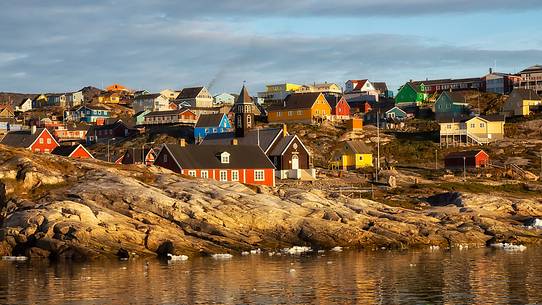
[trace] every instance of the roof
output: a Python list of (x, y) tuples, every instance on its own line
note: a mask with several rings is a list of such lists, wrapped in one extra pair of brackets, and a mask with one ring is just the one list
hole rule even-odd
[(479, 117), (487, 121), (494, 122), (498, 122), (505, 121), (505, 116), (503, 115), (497, 114), (495, 115), (480, 115)]
[(450, 99), (453, 103), (462, 104), (466, 104), (467, 102), (467, 97), (463, 92), (457, 91), (445, 91), (441, 94), (446, 94)]
[(193, 87), (189, 88), (186, 88), (182, 89), (181, 93), (178, 95), (177, 99), (187, 99), (196, 98), (203, 89), (205, 87)]
[[(145, 148), (144, 152), (141, 148), (134, 148), (132, 149), (128, 149), (123, 156), (122, 160), (122, 164), (128, 164), (141, 163), (142, 161), (143, 154), (144, 154), (146, 158), (149, 153), (152, 152), (154, 153), (154, 149), (150, 148)], [(127, 154), (132, 156), (133, 157), (129, 158), (128, 159)]]
[(346, 143), (345, 143), (354, 153), (359, 154), (370, 154), (372, 153), (372, 149), (362, 141), (346, 141)]
[(483, 81), (483, 79), (479, 77), (476, 77), (472, 78), (452, 79), (439, 79), (431, 80), (415, 81), (411, 82), (416, 85), (424, 84), (425, 85), (436, 85), (443, 84), (467, 82), (479, 82)]
[(516, 88), (518, 89), (513, 89), (511, 96), (515, 96), (518, 97), (523, 100), (542, 100), (542, 98), (538, 95), (536, 91), (532, 89), (524, 89), (522, 88), (520, 89)]
[(335, 94), (324, 94), (324, 96), (328, 103), (332, 108), (335, 108), (336, 106), (343, 98), (342, 96), (339, 96)]
[(219, 126), (221, 122), (225, 115), (220, 113), (221, 114), (204, 114), (200, 115), (195, 127), (214, 127)]
[(86, 107), (87, 108), (93, 110), (102, 110), (109, 111), (110, 109), (104, 106), (98, 105), (86, 105), (82, 106), (78, 109)]
[(66, 145), (62, 145), (55, 148), (51, 153), (57, 155), (68, 157), (81, 146), (84, 150), (84, 147), (80, 144), (75, 144), (77, 145), (72, 145), (70, 146)]
[[(262, 150), (267, 152), (272, 145), (278, 137), (282, 134), (283, 130), (282, 128), (265, 128), (267, 129), (251, 130), (245, 134), (245, 137), (237, 138), (239, 145), (258, 145), (258, 142)], [(200, 145), (226, 145), (231, 144), (232, 139), (235, 137), (234, 132), (228, 132), (226, 133), (210, 134), (205, 137)]]
[(279, 110), (289, 110), (306, 109), (310, 109), (318, 98), (322, 93), (316, 92), (314, 93), (296, 93), (288, 95), (285, 99), (283, 104), (279, 104), (271, 105), (268, 109), (268, 111)]
[(145, 99), (155, 99), (161, 96), (161, 94), (159, 93), (155, 93), (153, 94), (145, 94), (139, 95), (136, 97), (135, 98), (136, 100)]
[(384, 92), (389, 90), (388, 89), (386, 82), (374, 82), (372, 83), (375, 88), (376, 89), (380, 91), (380, 92)]
[(471, 151), (467, 151), (453, 152), (446, 155), (445, 158), (447, 159), (464, 158), (462, 157), (469, 158), (476, 157), (478, 154), (482, 152), (487, 155), (487, 153), (483, 150), (469, 150)]
[(118, 84), (114, 84), (109, 86), (106, 88), (106, 91), (129, 91), (125, 86)]
[(245, 85), (243, 85), (243, 86), (240, 93), (235, 102), (236, 106), (238, 104), (253, 104), (253, 101), (251, 96), (249, 95), (248, 90), (247, 90)]
[(531, 66), (521, 71), (520, 73), (538, 72), (542, 72), (542, 65), (534, 65), (532, 66)]
[(157, 111), (149, 112), (149, 113), (145, 115), (145, 117), (149, 116), (153, 116), (176, 115), (183, 113), (190, 110), (186, 108), (182, 108), (182, 109), (175, 110)]
[[(255, 145), (187, 145), (183, 147), (176, 144), (165, 144), (163, 149), (167, 149), (182, 169), (274, 169), (274, 166), (261, 149)], [(229, 163), (221, 163), (219, 155), (224, 152), (230, 153)]]
[(422, 83), (415, 84), (417, 83), (411, 82), (407, 82), (400, 90), (405, 86), (408, 86), (412, 88), (415, 92), (419, 93), (423, 93), (420, 88), (420, 84)]
[(277, 144), (269, 153), (270, 156), (274, 156), (281, 155), (284, 151), (296, 137), (295, 135), (288, 135), (288, 136), (280, 138)]
[(29, 148), (36, 140), (39, 136), (46, 128), (38, 128), (33, 135), (30, 130), (20, 131), (16, 131), (8, 132), (5, 136), (0, 143), (9, 146), (14, 147)]
[(118, 119), (116, 121), (110, 124), (103, 125), (99, 126), (95, 125), (91, 125), (91, 127), (89, 130), (90, 133), (90, 129), (99, 130), (104, 130), (113, 129), (119, 126), (120, 126), (124, 127), (128, 129), (128, 127), (122, 120)]

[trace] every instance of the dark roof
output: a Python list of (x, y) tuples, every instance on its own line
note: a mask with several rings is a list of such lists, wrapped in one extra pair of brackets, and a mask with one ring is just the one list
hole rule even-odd
[(361, 154), (370, 154), (372, 153), (372, 149), (362, 141), (346, 141), (346, 143), (345, 143), (354, 153)]
[(532, 89), (517, 88), (512, 90), (511, 96), (515, 96), (518, 97), (523, 100), (542, 100), (542, 98), (538, 95), (536, 91)]
[(504, 115), (496, 114), (494, 115), (480, 115), (479, 117), (488, 121), (496, 122), (505, 121), (505, 117)]
[(136, 100), (143, 99), (154, 99), (160, 97), (161, 95), (160, 93), (157, 93), (153, 94), (147, 94), (139, 95), (135, 97)]
[(143, 110), (141, 111), (140, 111), (134, 114), (133, 117), (137, 117), (141, 115), (146, 112), (149, 113), (151, 112), (147, 110)]
[(467, 101), (467, 97), (465, 93), (460, 91), (445, 91), (441, 93), (444, 94), (448, 96), (453, 103), (459, 103), (464, 104), (468, 103)]
[(289, 135), (285, 137), (282, 137), (279, 139), (277, 144), (269, 153), (270, 156), (276, 156), (281, 155), (284, 151), (296, 137), (295, 135)]
[(95, 125), (91, 125), (91, 127), (88, 132), (92, 131), (90, 129), (97, 130), (104, 130), (113, 129), (119, 126), (122, 126), (128, 129), (128, 126), (121, 120), (116, 119), (118, 120), (113, 123), (99, 126)]
[(542, 65), (534, 65), (532, 66), (527, 68), (521, 71), (520, 73), (538, 72), (542, 72)]
[(469, 150), (471, 151), (452, 152), (445, 156), (446, 159), (453, 159), (467, 157), (465, 158), (470, 158), (474, 157), (480, 153), (481, 152), (488, 154), (485, 151), (481, 150)]
[(219, 126), (222, 119), (225, 115), (220, 113), (221, 114), (204, 114), (200, 115), (195, 127), (215, 127)]
[[(176, 144), (165, 144), (163, 149), (168, 149), (179, 165), (184, 169), (265, 169), (274, 168), (272, 163), (258, 146), (252, 145), (187, 145), (183, 147)], [(224, 152), (230, 153), (230, 163), (221, 163), (220, 156)]]
[(313, 105), (317, 99), (322, 93), (317, 92), (311, 93), (294, 93), (289, 95), (285, 98), (284, 103), (277, 104), (271, 105), (268, 109), (268, 111), (279, 110), (289, 110), (306, 109), (310, 109)]
[[(259, 132), (256, 130), (251, 130), (247, 133), (241, 138), (237, 138), (239, 144), (242, 145), (259, 145), (263, 151), (267, 151), (272, 146), (275, 141), (283, 131), (283, 128), (267, 128), (265, 129), (260, 129)], [(200, 145), (230, 145), (234, 136), (234, 132), (228, 132), (226, 133), (210, 134), (205, 137)]]
[(381, 92), (386, 92), (388, 89), (386, 82), (374, 82), (372, 83), (375, 88), (376, 89), (380, 91)]
[(177, 115), (187, 111), (189, 111), (189, 109), (185, 108), (181, 108), (183, 109), (171, 110), (161, 111), (157, 111), (149, 112), (149, 113), (145, 115), (145, 117), (150, 116), (152, 116)]
[(8, 146), (15, 147), (29, 148), (34, 142), (42, 132), (46, 128), (40, 128), (32, 135), (30, 130), (20, 131), (16, 131), (8, 132), (5, 136), (0, 143)]
[(476, 77), (472, 78), (452, 79), (439, 79), (433, 80), (415, 81), (411, 82), (416, 85), (424, 84), (425, 85), (432, 85), (447, 84), (454, 83), (475, 82), (481, 82), (483, 79), (479, 77)]
[(333, 94), (325, 94), (324, 92), (324, 96), (329, 104), (332, 108), (335, 108), (338, 102), (340, 102), (342, 98), (344, 97)]
[(181, 92), (177, 98), (178, 99), (187, 99), (196, 98), (201, 91), (202, 91), (204, 87), (193, 87), (189, 88), (183, 88)]
[(110, 109), (104, 106), (98, 105), (85, 105), (80, 107), (81, 108), (85, 107), (92, 110), (104, 110), (109, 111)]
[(51, 153), (53, 154), (67, 157), (71, 155), (79, 146), (83, 146), (80, 144), (76, 144), (78, 145), (72, 145), (70, 146), (64, 145), (56, 147)]
[(451, 113), (448, 114), (444, 113), (439, 116), (437, 120), (438, 123), (452, 123), (465, 122), (471, 119), (472, 117), (473, 116), (465, 115), (463, 114), (458, 116)]
[(253, 100), (251, 96), (249, 95), (248, 90), (247, 90), (245, 85), (244, 84), (239, 95), (236, 99), (235, 104), (253, 104)]

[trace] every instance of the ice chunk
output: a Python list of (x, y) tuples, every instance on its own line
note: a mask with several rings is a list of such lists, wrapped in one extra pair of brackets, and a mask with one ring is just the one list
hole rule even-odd
[(2, 260), (13, 261), (24, 261), (28, 260), (28, 257), (24, 256), (2, 256)]
[(175, 261), (183, 261), (188, 260), (188, 256), (184, 255), (173, 255), (169, 253), (167, 255), (168, 260)]
[(234, 256), (231, 254), (227, 253), (223, 253), (221, 254), (214, 254), (213, 253), (212, 258), (217, 259), (230, 259)]
[(343, 248), (339, 246), (337, 246), (333, 248), (332, 247), (331, 251), (338, 252), (342, 252)]
[(498, 248), (508, 251), (522, 251), (526, 250), (527, 247), (523, 245), (517, 245), (506, 243), (494, 243), (496, 244), (491, 244), (491, 247)]
[(288, 248), (284, 248), (283, 251), (285, 253), (294, 255), (297, 254), (301, 254), (309, 252), (313, 251), (312, 250), (310, 247), (302, 246), (293, 246), (295, 247)]

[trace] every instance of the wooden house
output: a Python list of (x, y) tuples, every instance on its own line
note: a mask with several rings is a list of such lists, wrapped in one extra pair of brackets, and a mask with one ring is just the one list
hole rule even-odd
[(364, 168), (373, 166), (373, 159), (372, 152), (371, 148), (361, 141), (347, 141), (340, 143), (333, 153), (330, 163), (330, 167), (333, 169), (346, 170), (350, 170)]
[(47, 153), (51, 153), (59, 144), (55, 139), (51, 133), (45, 128), (36, 128), (34, 125), (31, 130), (17, 131), (8, 132), (5, 136), (0, 143), (8, 146), (28, 149), (34, 152)]
[(456, 145), (463, 144), (482, 145), (487, 144), (501, 140), (504, 138), (504, 133), (505, 117), (501, 115), (493, 115), (489, 116), (485, 116), (463, 117), (458, 119), (454, 118), (439, 119), (440, 131), (440, 143), (447, 145)]
[(411, 82), (407, 82), (406, 84), (401, 87), (395, 97), (395, 101), (396, 105), (400, 107), (413, 105), (418, 106), (425, 102), (429, 96), (426, 91), (424, 84), (416, 84)]
[(133, 148), (127, 150), (123, 156), (119, 159), (121, 164), (141, 164), (145, 163), (145, 165), (150, 166), (154, 164), (156, 157), (157, 153), (154, 149), (150, 148), (143, 149), (141, 148)]
[(176, 104), (181, 106), (178, 108), (184, 107), (185, 104), (190, 107), (199, 108), (213, 108), (213, 98), (206, 87), (191, 87), (189, 88), (184, 88), (180, 93), (175, 100)]
[(165, 96), (159, 93), (155, 93), (157, 94), (152, 94), (140, 95), (135, 98), (132, 105), (134, 112), (146, 111), (146, 110), (154, 112), (161, 111), (165, 111), (170, 110), (170, 100)]
[(191, 125), (195, 125), (197, 121), (197, 116), (191, 109), (183, 108), (178, 110), (156, 111), (151, 112), (145, 115), (144, 120), (144, 125), (170, 125), (174, 124)]
[(536, 91), (531, 89), (514, 89), (509, 96), (505, 102), (503, 106), (503, 114), (510, 116), (526, 116), (531, 114), (535, 112), (539, 112), (542, 105), (542, 97), (538, 95)]
[(282, 104), (276, 104), (272, 105), (267, 109), (268, 113), (268, 119), (269, 123), (305, 123), (309, 124), (318, 123), (330, 119), (332, 108), (322, 93), (294, 93), (285, 98)]
[(55, 148), (52, 152), (52, 154), (71, 158), (86, 159), (95, 159), (92, 155), (84, 146), (80, 144), (75, 144), (77, 145), (62, 145)]
[(340, 121), (349, 119), (351, 116), (351, 107), (343, 96), (331, 95), (325, 95), (326, 100), (332, 108), (331, 112), (331, 116), (332, 120)]
[(230, 131), (231, 127), (230, 122), (228, 118), (225, 114), (204, 114), (200, 115), (194, 129), (194, 137), (197, 142), (201, 142), (207, 135), (211, 134), (222, 133)]
[(274, 187), (275, 183), (274, 166), (259, 147), (254, 145), (186, 145), (182, 140), (180, 145), (174, 144), (165, 144), (159, 152), (154, 164), (171, 170), (177, 173), (199, 178), (210, 179), (225, 182), (237, 182), (255, 185), (264, 185)]
[(444, 117), (449, 118), (459, 118), (466, 115), (470, 115), (471, 111), (469, 104), (467, 101), (467, 92), (455, 91), (456, 92), (443, 91), (440, 95), (436, 101), (434, 107), (435, 117), (437, 120)]
[(138, 131), (130, 128), (121, 120), (117, 120), (114, 122), (99, 126), (94, 125), (90, 127), (87, 133), (87, 143), (96, 143), (102, 140), (107, 140), (115, 138), (124, 138), (137, 133)]
[(464, 151), (451, 153), (445, 156), (444, 162), (447, 169), (470, 169), (484, 167), (488, 166), (490, 163), (490, 158), (488, 154), (483, 150), (472, 150), (470, 151)]

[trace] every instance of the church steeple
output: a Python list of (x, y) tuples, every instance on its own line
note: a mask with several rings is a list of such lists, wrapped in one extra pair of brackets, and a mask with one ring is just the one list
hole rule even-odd
[(254, 118), (254, 114), (256, 106), (253, 102), (251, 97), (244, 83), (238, 98), (235, 103), (233, 111), (235, 115), (234, 119), (235, 131), (235, 137), (244, 137), (249, 130), (253, 128), (255, 123)]

